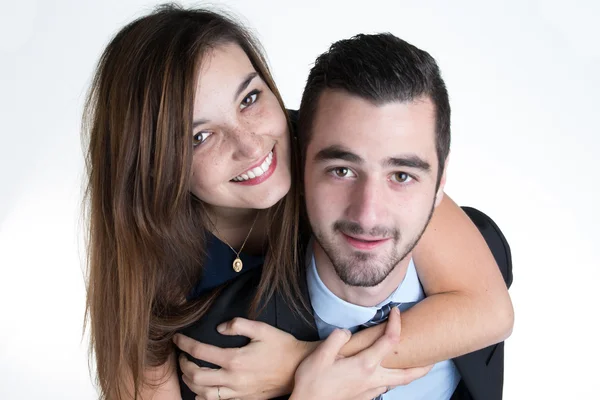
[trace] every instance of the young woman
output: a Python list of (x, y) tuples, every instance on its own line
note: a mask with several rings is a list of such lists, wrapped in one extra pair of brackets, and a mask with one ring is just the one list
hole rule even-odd
[[(89, 264), (87, 314), (101, 395), (108, 399), (145, 398), (179, 398), (172, 338), (176, 331), (200, 318), (219, 294), (219, 287), (244, 273), (253, 265), (263, 270), (253, 306), (279, 292), (296, 309), (303, 307), (299, 284), (298, 228), (300, 207), (297, 151), (285, 108), (257, 44), (239, 24), (220, 14), (203, 10), (184, 10), (174, 6), (164, 6), (124, 27), (112, 40), (101, 57), (87, 103), (84, 124), (87, 146), (89, 238)], [(428, 353), (412, 355), (412, 366), (428, 364), (431, 360), (448, 358), (503, 340), (512, 328), (512, 308), (501, 275), (478, 230), (449, 198), (438, 207), (428, 229), (414, 252), (420, 275), (431, 277), (422, 285), (432, 288), (430, 308), (422, 307), (403, 320), (403, 335), (431, 328), (426, 313), (456, 321), (457, 327), (473, 322), (465, 331), (430, 345)], [(353, 354), (370, 345), (382, 332), (383, 327), (373, 327), (352, 338), (343, 354)], [(230, 258), (235, 264), (214, 266), (207, 257), (216, 246), (231, 252)], [(285, 377), (277, 379), (278, 391), (283, 393), (305, 353), (291, 364)], [(401, 355), (391, 351), (389, 359), (401, 366)]]

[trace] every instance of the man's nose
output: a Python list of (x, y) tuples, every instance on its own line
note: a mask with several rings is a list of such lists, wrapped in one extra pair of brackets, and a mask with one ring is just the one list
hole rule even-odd
[(385, 213), (386, 205), (384, 182), (380, 182), (375, 179), (369, 178), (364, 178), (357, 181), (351, 194), (349, 206), (347, 210), (348, 216), (351, 220), (358, 223), (367, 231), (374, 227), (385, 223), (384, 218), (386, 217)]

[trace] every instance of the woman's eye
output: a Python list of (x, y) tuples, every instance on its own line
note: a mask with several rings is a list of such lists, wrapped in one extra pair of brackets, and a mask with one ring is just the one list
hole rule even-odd
[(212, 133), (212, 132), (205, 131), (201, 131), (193, 135), (193, 146), (195, 147), (203, 143)]
[(254, 91), (250, 93), (242, 100), (242, 101), (240, 105), (240, 109), (244, 109), (255, 103), (258, 97), (259, 93), (259, 91)]
[(399, 183), (405, 183), (410, 181), (413, 179), (409, 174), (402, 172), (397, 172), (392, 175), (392, 180)]
[(337, 167), (332, 170), (333, 174), (337, 177), (341, 178), (350, 177), (354, 176), (354, 174), (349, 168), (343, 167)]

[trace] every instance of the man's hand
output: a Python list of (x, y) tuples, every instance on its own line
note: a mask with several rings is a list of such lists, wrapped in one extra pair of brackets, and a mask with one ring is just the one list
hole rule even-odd
[(292, 392), (294, 374), (299, 364), (320, 342), (305, 342), (297, 340), (293, 336), (267, 324), (242, 318), (236, 318), (217, 327), (222, 335), (241, 335), (251, 339), (250, 343), (244, 347), (223, 349), (218, 347), (199, 342), (180, 334), (175, 335), (174, 342), (180, 349), (196, 358), (218, 365), (222, 369), (201, 368), (182, 355), (179, 362), (183, 375), (183, 380), (192, 391), (198, 395), (197, 399), (216, 400), (220, 396), (221, 400), (232, 399), (268, 399)]
[(339, 351), (350, 338), (350, 332), (342, 330), (336, 330), (309, 356), (300, 365), (295, 376), (295, 386), (290, 400), (335, 399), (372, 399), (398, 385), (405, 385), (425, 375), (431, 370), (432, 366), (404, 369), (388, 369), (381, 367), (380, 363), (392, 350), (399, 340), (401, 328), (400, 314), (398, 309), (394, 308), (390, 313), (389, 320), (384, 334), (370, 347), (349, 358), (340, 358)]

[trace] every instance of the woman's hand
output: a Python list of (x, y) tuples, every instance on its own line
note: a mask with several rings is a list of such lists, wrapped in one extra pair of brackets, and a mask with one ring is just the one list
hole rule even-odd
[(399, 340), (401, 327), (399, 310), (395, 308), (390, 312), (389, 321), (384, 334), (370, 347), (349, 358), (341, 358), (338, 354), (343, 345), (348, 342), (351, 336), (349, 332), (344, 330), (336, 330), (309, 356), (300, 365), (295, 376), (295, 386), (290, 400), (334, 399), (372, 399), (396, 386), (405, 385), (425, 375), (431, 370), (432, 366), (404, 369), (388, 369), (381, 367), (380, 363), (392, 350)]
[(298, 366), (306, 356), (312, 352), (320, 342), (305, 342), (297, 340), (291, 335), (265, 323), (240, 318), (236, 318), (216, 328), (223, 335), (242, 335), (252, 340), (245, 347), (225, 349), (199, 342), (180, 334), (175, 335), (174, 342), (180, 349), (196, 358), (218, 365), (221, 369), (202, 368), (190, 361), (184, 356), (180, 357), (179, 362), (183, 375), (183, 380), (192, 391), (198, 395), (198, 399), (214, 400), (239, 399), (268, 399), (292, 392), (294, 374)]

